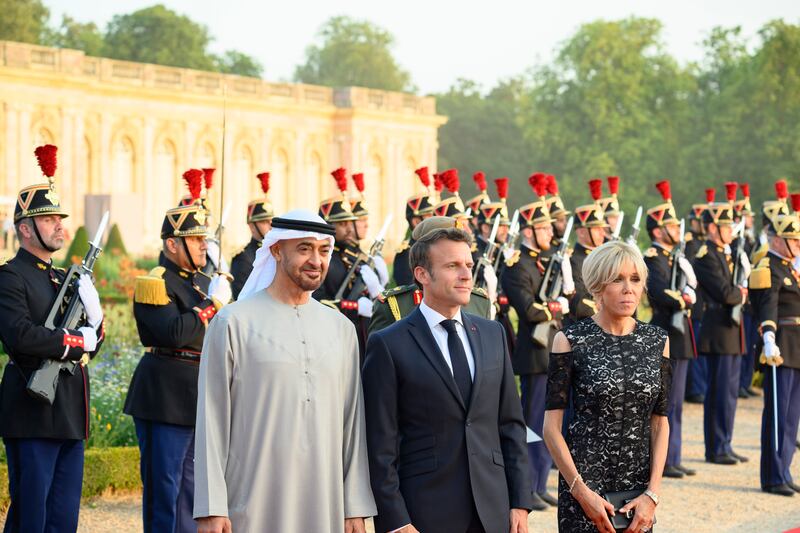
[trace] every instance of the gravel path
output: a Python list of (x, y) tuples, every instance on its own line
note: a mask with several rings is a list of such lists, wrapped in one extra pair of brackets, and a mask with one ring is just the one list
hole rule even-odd
[[(659, 525), (656, 529), (661, 533), (695, 532), (766, 533), (780, 533), (800, 526), (800, 495), (790, 498), (768, 495), (759, 491), (759, 436), (762, 398), (740, 399), (734, 441), (736, 451), (751, 458), (748, 463), (732, 466), (709, 465), (703, 461), (702, 406), (687, 404), (685, 411), (684, 456), (686, 465), (698, 470), (698, 476), (681, 480), (665, 480), (662, 492), (662, 501), (658, 515)], [(140, 513), (141, 495), (124, 495), (98, 499), (83, 505), (79, 533), (131, 533), (141, 531)], [(529, 523), (531, 533), (557, 533), (556, 510), (531, 513)], [(800, 481), (800, 458), (796, 458), (793, 467), (794, 478)], [(550, 490), (554, 494), (556, 475), (550, 475)]]

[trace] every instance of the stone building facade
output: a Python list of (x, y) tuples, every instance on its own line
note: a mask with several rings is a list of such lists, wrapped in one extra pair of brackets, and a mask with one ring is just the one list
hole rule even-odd
[(45, 142), (59, 145), (57, 180), (62, 203), (72, 215), (67, 221), (70, 231), (85, 223), (91, 232), (105, 206), (110, 207), (112, 222), (119, 224), (129, 250), (152, 255), (160, 245), (158, 234), (165, 209), (175, 205), (185, 192), (180, 175), (187, 168), (217, 167), (216, 184), (210, 196), (212, 210), (220, 214), (220, 178), (225, 181), (225, 203), (230, 205), (225, 246), (231, 252), (250, 238), (244, 222), (246, 203), (260, 194), (257, 172), (271, 171), (271, 199), (278, 213), (296, 207), (316, 209), (319, 200), (336, 192), (330, 171), (342, 165), (351, 172), (364, 171), (374, 235), (386, 215), (394, 213), (389, 245), (402, 239), (404, 199), (420, 189), (412, 170), (424, 164), (435, 170), (438, 129), (447, 119), (436, 114), (434, 98), (353, 87), (337, 89), (309, 85), (269, 82), (258, 79), (85, 56), (79, 51), (0, 41), (0, 192), (6, 213), (12, 210), (18, 189), (43, 180), (33, 156), (34, 147)]

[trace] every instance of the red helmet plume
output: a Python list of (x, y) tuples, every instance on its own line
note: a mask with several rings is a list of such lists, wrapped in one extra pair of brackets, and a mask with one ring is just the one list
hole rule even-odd
[(457, 169), (449, 169), (444, 171), (441, 175), (441, 179), (445, 187), (447, 187), (448, 191), (454, 194), (458, 193), (460, 185)]
[(354, 173), (352, 176), (353, 181), (356, 188), (359, 192), (363, 194), (365, 188), (364, 179), (364, 173)]
[(786, 180), (781, 180), (775, 181), (775, 187), (776, 195), (779, 200), (785, 200), (788, 196), (788, 186)]
[(185, 171), (182, 176), (188, 188), (191, 197), (193, 201), (197, 200), (201, 197), (202, 186), (204, 174), (202, 170), (196, 169), (190, 169)]
[(590, 190), (590, 194), (595, 201), (599, 200), (602, 196), (602, 179), (593, 179), (588, 182)]
[(547, 181), (546, 185), (547, 193), (548, 193), (554, 196), (557, 196), (559, 192), (558, 185), (555, 176), (549, 173), (546, 177)]
[(726, 182), (725, 184), (727, 201), (734, 202), (736, 199), (736, 195), (738, 188), (738, 183), (734, 182)]
[(473, 180), (478, 188), (481, 192), (485, 192), (488, 189), (485, 173), (481, 171), (479, 171), (473, 174)]
[(509, 178), (507, 177), (502, 177), (494, 180), (498, 196), (503, 202), (508, 198)]
[(607, 179), (609, 190), (612, 195), (617, 195), (619, 188), (619, 184), (620, 178), (617, 176), (608, 176)]
[(57, 166), (57, 146), (50, 144), (46, 144), (36, 148), (34, 152), (39, 166), (46, 177), (53, 177)]
[(259, 179), (263, 193), (266, 195), (269, 191), (270, 183), (269, 184), (270, 176), (270, 172), (264, 172), (257, 174), (257, 179)]
[(706, 188), (705, 191), (706, 199), (707, 203), (713, 203), (715, 199), (716, 190), (713, 188)]
[(429, 188), (431, 184), (431, 181), (429, 175), (429, 171), (427, 166), (423, 166), (415, 170), (415, 172), (419, 178), (424, 187)]
[(745, 198), (749, 198), (750, 196), (750, 187), (749, 183), (741, 183), (739, 186), (743, 197)]
[(797, 212), (800, 212), (800, 193), (794, 193), (792, 194), (791, 195), (791, 199), (792, 209)]
[(335, 180), (337, 186), (342, 193), (346, 192), (348, 187), (347, 182), (346, 169), (341, 167), (331, 172), (331, 174)]
[(202, 171), (204, 175), (204, 182), (206, 190), (210, 190), (212, 187), (215, 168), (203, 168)]
[(671, 188), (669, 180), (662, 180), (655, 185), (665, 201), (671, 201)]

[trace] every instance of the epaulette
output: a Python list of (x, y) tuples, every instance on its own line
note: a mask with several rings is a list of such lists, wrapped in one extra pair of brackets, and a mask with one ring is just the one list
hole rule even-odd
[(521, 253), (520, 250), (515, 250), (511, 257), (510, 257), (504, 261), (507, 267), (511, 267), (519, 261)]
[(703, 257), (707, 254), (708, 250), (707, 244), (703, 244), (698, 250), (698, 251), (695, 257), (698, 259)]
[(410, 245), (408, 239), (405, 239), (398, 247), (395, 251), (395, 253), (401, 253), (407, 249), (408, 249)]
[(472, 294), (488, 299), (488, 292), (485, 288), (479, 287), (473, 287), (472, 291)]
[(751, 273), (748, 282), (748, 287), (751, 289), (766, 289), (771, 288), (771, 272), (769, 264), (769, 257), (763, 257)]
[(751, 252), (752, 256), (751, 261), (752, 264), (757, 264), (761, 262), (761, 260), (765, 258), (769, 249), (768, 243), (765, 243), (760, 245), (757, 249), (755, 249)]
[(386, 298), (404, 293), (417, 288), (417, 284), (410, 284), (404, 285), (397, 286), (387, 290), (383, 291), (382, 296)]
[(657, 256), (658, 254), (658, 250), (654, 247), (649, 247), (644, 253), (644, 257), (648, 258), (652, 258)]
[(9, 259), (8, 257), (4, 257), (0, 258), (0, 267), (2, 267), (6, 265), (8, 263)]
[(166, 283), (163, 277), (165, 271), (164, 267), (158, 266), (153, 269), (146, 275), (137, 277), (135, 281), (134, 296), (134, 302), (139, 303), (153, 305), (168, 305), (170, 301), (166, 288)]

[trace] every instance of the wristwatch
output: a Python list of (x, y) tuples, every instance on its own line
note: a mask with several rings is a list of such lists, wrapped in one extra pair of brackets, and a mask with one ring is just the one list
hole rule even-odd
[(657, 494), (648, 488), (647, 490), (645, 490), (643, 494), (647, 495), (653, 502), (656, 506), (657, 506), (659, 502), (659, 498)]

